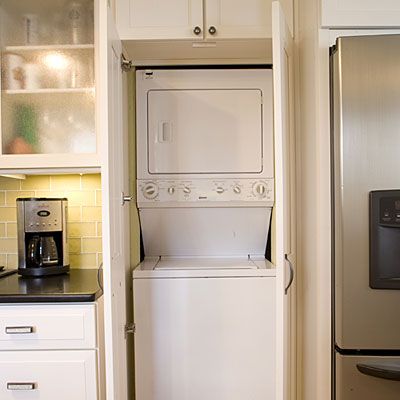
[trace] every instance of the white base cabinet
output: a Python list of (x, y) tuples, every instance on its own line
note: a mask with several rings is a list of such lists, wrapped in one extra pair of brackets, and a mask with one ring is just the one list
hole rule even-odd
[(9, 351), (0, 353), (0, 399), (5, 400), (26, 400), (30, 399), (51, 400), (97, 400), (96, 369), (96, 350), (76, 350), (74, 351)]
[(35, 304), (0, 305), (0, 400), (7, 400), (55, 400), (97, 400), (104, 399), (104, 389), (100, 386), (103, 380), (103, 349), (102, 320), (103, 316), (102, 297), (96, 303)]

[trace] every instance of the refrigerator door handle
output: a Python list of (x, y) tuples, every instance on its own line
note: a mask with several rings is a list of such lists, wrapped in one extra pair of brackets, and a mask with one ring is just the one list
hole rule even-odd
[(383, 379), (389, 380), (400, 381), (400, 363), (396, 364), (392, 363), (388, 364), (380, 363), (382, 364), (372, 363), (358, 363), (356, 366), (359, 372), (363, 374)]
[(289, 281), (284, 291), (285, 295), (287, 295), (290, 287), (291, 287), (292, 284), (294, 279), (294, 269), (292, 264), (290, 260), (289, 259), (287, 254), (285, 254), (285, 259), (287, 262), (289, 266), (290, 270), (290, 274)]

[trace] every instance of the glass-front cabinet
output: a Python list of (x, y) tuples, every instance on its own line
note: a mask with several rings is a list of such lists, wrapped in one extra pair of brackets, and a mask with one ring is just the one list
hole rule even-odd
[(1, 70), (1, 141), (0, 168), (95, 167), (99, 166), (98, 143), (96, 132), (96, 61), (95, 28), (96, 0), (0, 0)]

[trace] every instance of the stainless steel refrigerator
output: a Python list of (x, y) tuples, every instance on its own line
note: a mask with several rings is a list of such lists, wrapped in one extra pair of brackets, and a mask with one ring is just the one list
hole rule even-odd
[(331, 51), (332, 156), (333, 238), (333, 362), (334, 380), (333, 398), (337, 400), (400, 400), (400, 35), (340, 37)]

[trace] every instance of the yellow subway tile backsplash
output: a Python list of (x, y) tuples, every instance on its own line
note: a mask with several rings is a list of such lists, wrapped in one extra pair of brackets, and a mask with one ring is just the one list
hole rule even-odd
[(81, 188), (81, 179), (80, 175), (56, 175), (50, 177), (50, 186), (51, 190), (80, 190)]
[(96, 190), (95, 195), (95, 202), (96, 206), (101, 206), (102, 204), (102, 194), (101, 190)]
[(62, 198), (67, 197), (64, 191), (60, 191), (42, 190), (36, 190), (35, 193), (35, 197), (46, 198)]
[(71, 237), (91, 237), (96, 235), (96, 224), (95, 222), (91, 223), (85, 222), (86, 223), (81, 222), (83, 223), (69, 223), (68, 226), (68, 236)]
[(83, 239), (79, 238), (69, 238), (68, 242), (69, 248), (69, 253), (72, 254), (80, 254), (82, 250), (81, 241)]
[(97, 253), (102, 251), (102, 239), (100, 238), (82, 238), (82, 252), (85, 253)]
[(0, 207), (0, 221), (3, 222), (16, 222), (16, 207)]
[(25, 180), (21, 180), (21, 189), (24, 190), (49, 190), (50, 188), (50, 176), (44, 175), (40, 175), (36, 176), (27, 176)]
[(4, 223), (0, 223), (0, 237), (6, 237), (6, 224)]
[(18, 264), (18, 258), (16, 254), (7, 254), (7, 258), (6, 267), (9, 269), (13, 269), (17, 268)]
[(84, 175), (81, 177), (82, 189), (101, 189), (101, 178), (100, 174), (86, 174), (88, 175)]
[(76, 205), (87, 206), (94, 206), (95, 204), (95, 192), (93, 191), (86, 190), (84, 191), (73, 191), (66, 193), (66, 197), (68, 197), (69, 205), (72, 206)]
[(101, 222), (102, 220), (102, 211), (101, 207), (84, 207), (86, 206), (82, 207), (82, 220), (86, 220), (93, 221)]
[(6, 237), (11, 238), (17, 238), (17, 223), (10, 223), (10, 222), (6, 224)]
[(13, 191), (7, 191), (6, 194), (6, 205), (9, 206), (16, 206), (16, 199), (19, 198), (24, 198), (35, 197), (35, 192), (33, 191), (15, 191), (11, 190)]
[(15, 239), (9, 238), (0, 238), (0, 253), (6, 254), (13, 253), (17, 253), (17, 242)]
[(19, 180), (0, 177), (0, 264), (12, 268), (17, 267), (17, 235), (16, 212), (16, 197), (43, 197), (56, 198), (65, 197), (69, 200), (68, 215), (68, 225), (67, 229), (71, 266), (75, 268), (97, 268), (102, 258), (101, 229), (101, 179), (100, 174), (82, 175), (77, 174), (73, 175), (41, 176), (27, 176), (25, 180)]
[(80, 269), (96, 268), (98, 267), (97, 262), (97, 255), (98, 254), (95, 253), (91, 254), (81, 254), (77, 255), (71, 254), (70, 257), (70, 267), (73, 268), (82, 268)]
[(19, 190), (21, 187), (21, 181), (17, 179), (2, 177), (0, 177), (0, 189), (3, 190)]
[(73, 222), (81, 222), (82, 220), (81, 206), (68, 206), (68, 221)]

